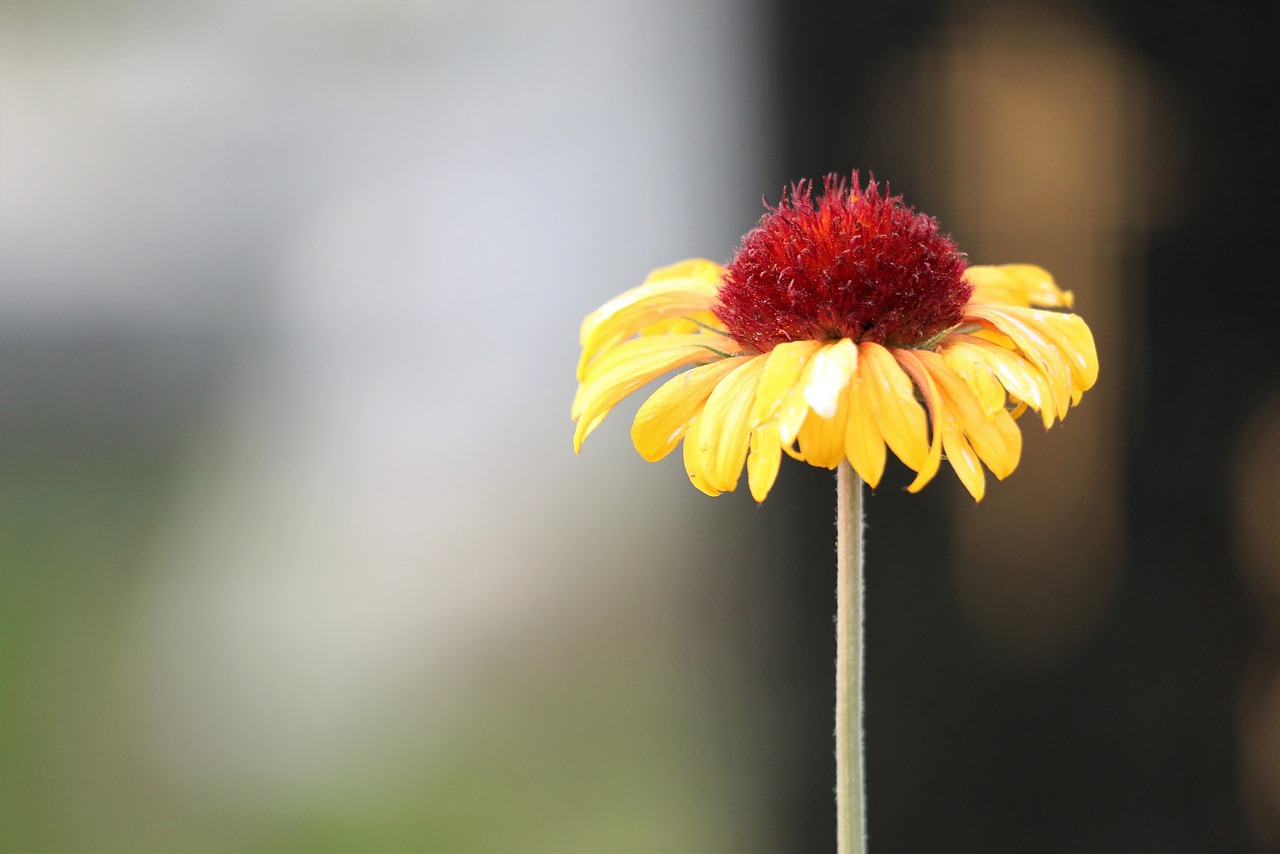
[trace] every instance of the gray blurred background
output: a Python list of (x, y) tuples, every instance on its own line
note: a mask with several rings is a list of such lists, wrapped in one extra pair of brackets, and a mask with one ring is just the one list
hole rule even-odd
[(1077, 412), (1046, 436), (1028, 421), (1023, 465), (976, 509), (949, 474), (916, 497), (899, 465), (869, 500), (868, 820), (876, 852), (1280, 851), (1280, 384), (1274, 347), (1277, 164), (1265, 128), (1279, 105), (1273, 4), (1103, 3), (461, 2), (4, 2), (0, 2), (0, 849), (16, 850), (806, 851), (828, 849), (832, 836), (833, 486), (830, 474), (793, 463), (760, 508), (743, 492), (711, 501), (688, 485), (678, 458), (648, 466), (630, 449), (628, 401), (573, 456), (569, 416), (581, 316), (660, 265), (696, 255), (723, 261), (789, 180), (868, 169), (943, 223), (975, 262), (1032, 261), (1052, 269), (1098, 337), (1103, 377)]

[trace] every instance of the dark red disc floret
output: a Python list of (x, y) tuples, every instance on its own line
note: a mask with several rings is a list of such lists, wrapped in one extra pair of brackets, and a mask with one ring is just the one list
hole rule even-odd
[(874, 180), (861, 189), (856, 171), (850, 184), (832, 174), (824, 179), (824, 193), (815, 205), (810, 181), (800, 181), (743, 239), (741, 247), (729, 263), (714, 311), (733, 338), (744, 347), (763, 354), (782, 342), (805, 339), (870, 341), (896, 347), (920, 347), (960, 322), (973, 287), (963, 279), (967, 259), (931, 216), (916, 213), (897, 196), (883, 195)]

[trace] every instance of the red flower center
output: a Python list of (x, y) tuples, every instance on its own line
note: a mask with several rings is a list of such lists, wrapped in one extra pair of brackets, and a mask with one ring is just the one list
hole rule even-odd
[(907, 348), (924, 345), (960, 322), (973, 287), (963, 279), (967, 259), (931, 217), (917, 213), (896, 196), (882, 195), (874, 180), (862, 189), (854, 172), (851, 187), (832, 174), (824, 179), (824, 193), (815, 206), (810, 182), (802, 181), (747, 234), (727, 269), (714, 312), (738, 343), (761, 354), (786, 341), (851, 339)]

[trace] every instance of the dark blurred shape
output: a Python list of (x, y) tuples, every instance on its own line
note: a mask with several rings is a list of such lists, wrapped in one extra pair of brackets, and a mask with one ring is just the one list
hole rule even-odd
[[(1274, 666), (1250, 681), (1243, 713), (1239, 704), (1248, 662), (1277, 660), (1257, 632), (1259, 610), (1230, 548), (1233, 452), (1246, 419), (1277, 386), (1278, 353), (1257, 329), (1260, 310), (1273, 319), (1276, 285), (1270, 238), (1279, 172), (1268, 128), (1277, 110), (1276, 6), (1251, 3), (1150, 5), (1131, 1), (1026, 7), (976, 3), (778, 4), (779, 112), (786, 179), (869, 168), (922, 210), (937, 214), (977, 262), (1039, 261), (1076, 292), (1105, 356), (1098, 395), (1039, 445), (1059, 446), (1084, 432), (1096, 437), (1070, 450), (1064, 469), (1088, 486), (1075, 505), (1109, 516), (1103, 546), (1086, 540), (1088, 517), (1037, 555), (1035, 541), (1009, 541), (992, 551), (999, 563), (969, 563), (989, 575), (963, 575), (965, 552), (988, 544), (1001, 501), (961, 511), (949, 484), (902, 502), (893, 483), (883, 485), (869, 506), (868, 655), (869, 828), (877, 852), (1262, 851), (1276, 843)], [(1081, 160), (1070, 175), (1062, 140), (1047, 137), (1019, 163), (988, 161), (1010, 174), (988, 192), (1025, 200), (1038, 176), (1062, 184), (1112, 224), (1078, 223), (1056, 248), (1062, 259), (999, 256), (1026, 236), (1003, 242), (981, 224), (1020, 216), (993, 198), (955, 207), (959, 154), (951, 121), (974, 121), (972, 140), (1003, 130), (971, 112), (947, 113), (948, 92), (938, 91), (914, 112), (893, 98), (908, 77), (955, 74), (956, 53), (929, 53), (933, 45), (973, 45), (987, 31), (1017, 39), (1019, 18), (1034, 28), (1056, 20), (1108, 47), (1061, 66), (1057, 100), (1013, 102), (1033, 123), (1082, 109), (1080, 137), (1113, 147), (1105, 162)], [(829, 694), (831, 587), (825, 574), (789, 572), (781, 593), (797, 615), (790, 643), (807, 664), (784, 685), (821, 709)], [(832, 837), (830, 730), (815, 715), (800, 738), (783, 837), (816, 851)], [(817, 488), (785, 499), (795, 521), (789, 540), (821, 543), (830, 512), (830, 491)], [(1023, 55), (1023, 77), (986, 44), (989, 77), (964, 84), (1023, 87), (1069, 54)], [(1052, 475), (1032, 460), (994, 493), (1032, 496)], [(1062, 625), (1046, 636), (1019, 620), (1037, 611)], [(1056, 38), (1050, 29), (1040, 41), (1008, 44), (1005, 59)], [(954, 557), (946, 548), (958, 512), (966, 513)], [(1082, 85), (1113, 100), (1072, 104)], [(817, 565), (830, 554), (816, 545), (804, 559)], [(1000, 581), (1022, 567), (1024, 587)], [(1082, 594), (1069, 591), (1082, 578), (1093, 578)]]
[(1263, 620), (1262, 633), (1240, 691), (1240, 741), (1243, 794), (1255, 837), (1270, 850), (1280, 849), (1280, 393), (1273, 393), (1271, 399), (1249, 418), (1234, 461), (1235, 492), (1234, 551), (1241, 564), (1250, 593), (1256, 598)]

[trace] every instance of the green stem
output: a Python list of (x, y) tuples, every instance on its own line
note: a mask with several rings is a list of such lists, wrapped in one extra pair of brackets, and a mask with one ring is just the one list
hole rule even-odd
[(837, 476), (837, 616), (836, 703), (837, 825), (839, 854), (866, 854), (863, 715), (863, 518), (861, 481), (846, 460), (840, 463)]

